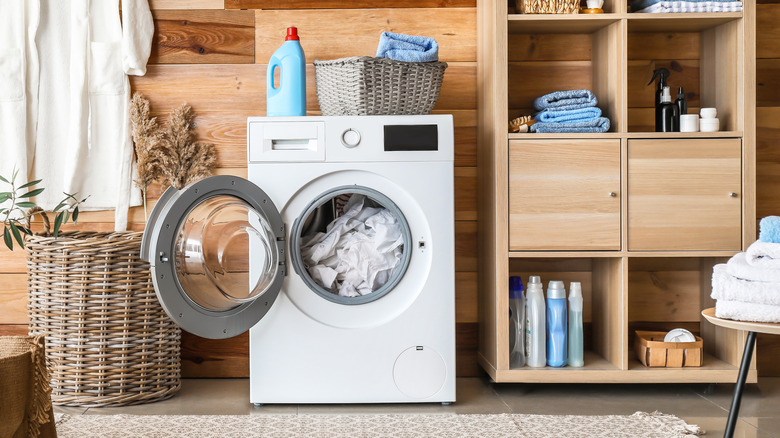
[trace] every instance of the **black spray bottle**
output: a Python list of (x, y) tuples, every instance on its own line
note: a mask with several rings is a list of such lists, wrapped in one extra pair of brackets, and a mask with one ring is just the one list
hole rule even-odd
[(656, 109), (661, 102), (661, 97), (663, 92), (663, 88), (667, 86), (666, 80), (670, 75), (669, 69), (664, 68), (660, 68), (655, 70), (654, 69), (652, 80), (647, 84), (650, 85), (656, 80), (656, 78), (660, 77), (656, 91), (655, 96), (654, 104)]
[(662, 91), (660, 103), (656, 107), (656, 117), (655, 122), (656, 132), (680, 132), (679, 121), (680, 120), (678, 107), (671, 100), (671, 96), (669, 87), (665, 86)]
[(675, 103), (678, 108), (680, 115), (687, 114), (687, 101), (685, 95), (684, 90), (681, 85), (678, 90), (677, 97)]

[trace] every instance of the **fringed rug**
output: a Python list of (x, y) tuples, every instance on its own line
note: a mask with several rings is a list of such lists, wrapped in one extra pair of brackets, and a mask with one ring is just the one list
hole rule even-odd
[(671, 415), (638, 412), (632, 415), (588, 416), (528, 415), (514, 414), (472, 415), (441, 414), (427, 415), (192, 415), (57, 415), (57, 431), (60, 438), (103, 438), (126, 437), (142, 438), (195, 437), (199, 438), (262, 437), (282, 438), (293, 437), (320, 438), (391, 438), (421, 437), (454, 438), (468, 437), (491, 438), (515, 437), (534, 438), (572, 438), (581, 437), (660, 438), (693, 437), (705, 433), (699, 428)]

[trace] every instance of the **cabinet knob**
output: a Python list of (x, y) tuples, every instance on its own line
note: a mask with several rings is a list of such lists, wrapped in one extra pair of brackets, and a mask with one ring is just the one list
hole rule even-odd
[(615, 197), (617, 196), (616, 192), (610, 192), (609, 195), (611, 197)]
[(734, 192), (732, 192), (728, 194), (730, 195), (728, 196), (735, 198), (739, 195), (738, 194)]

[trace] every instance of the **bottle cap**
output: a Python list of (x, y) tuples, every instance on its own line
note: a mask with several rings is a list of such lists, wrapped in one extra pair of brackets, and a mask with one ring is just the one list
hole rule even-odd
[(571, 281), (570, 286), (569, 298), (582, 298), (581, 282), (572, 282)]
[(291, 40), (295, 41), (299, 41), (299, 38), (297, 32), (297, 28), (295, 27), (288, 27), (287, 30), (287, 34), (285, 40), (285, 41), (289, 41)]
[(671, 99), (670, 88), (667, 86), (663, 88), (663, 90), (661, 98), (661, 103), (671, 103)]
[(680, 99), (684, 99), (685, 97), (684, 89), (681, 85), (678, 89), (677, 98)]
[(539, 276), (529, 276), (527, 287), (528, 292), (542, 292), (542, 284)]
[(563, 281), (550, 281), (548, 285), (547, 294), (547, 299), (566, 299), (566, 294)]
[(523, 293), (524, 289), (521, 276), (509, 276), (509, 299), (523, 299)]

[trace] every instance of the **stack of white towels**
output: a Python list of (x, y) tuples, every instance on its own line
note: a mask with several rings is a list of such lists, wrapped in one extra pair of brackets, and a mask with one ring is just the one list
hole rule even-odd
[(716, 299), (716, 317), (744, 321), (780, 323), (780, 217), (771, 216), (761, 220), (760, 239), (752, 244), (745, 253), (738, 253), (725, 264), (719, 264), (714, 267), (712, 281), (712, 298)]

